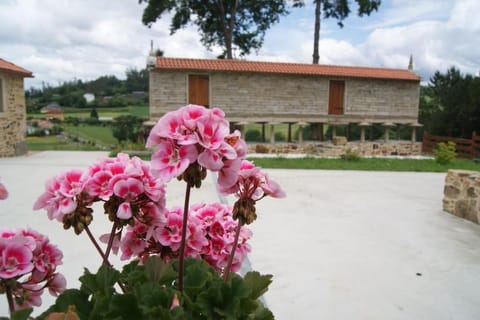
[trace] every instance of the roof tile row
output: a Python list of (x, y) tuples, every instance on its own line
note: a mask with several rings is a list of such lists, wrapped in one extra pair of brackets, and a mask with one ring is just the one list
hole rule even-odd
[(177, 70), (206, 71), (237, 72), (271, 73), (282, 74), (312, 75), (336, 77), (364, 78), (387, 79), (416, 81), (420, 81), (420, 77), (414, 73), (406, 69), (393, 69), (365, 67), (343, 66), (311, 64), (289, 63), (267, 62), (238, 60), (218, 59), (199, 59), (158, 57), (156, 61), (156, 69)]
[(33, 76), (32, 72), (27, 70), (8, 61), (1, 58), (0, 59), (0, 71), (2, 71), (12, 73), (19, 74), (25, 77), (33, 77)]

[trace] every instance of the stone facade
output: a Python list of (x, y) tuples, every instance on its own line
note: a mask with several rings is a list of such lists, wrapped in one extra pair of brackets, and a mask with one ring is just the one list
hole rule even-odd
[[(210, 105), (222, 108), (226, 113), (229, 120), (233, 122), (262, 122), (275, 123), (288, 122), (325, 123), (340, 124), (366, 122), (371, 123), (379, 123), (390, 122), (402, 124), (416, 123), (418, 116), (419, 92), (419, 83), (415, 81), (349, 78), (342, 79), (308, 75), (255, 73), (241, 72), (208, 72), (209, 77)], [(165, 113), (188, 103), (188, 74), (199, 74), (199, 72), (179, 70), (154, 70), (150, 70), (150, 119), (155, 120)], [(328, 115), (329, 86), (330, 80), (345, 80), (343, 115)]]
[(421, 155), (421, 142), (412, 143), (407, 141), (392, 141), (388, 142), (378, 141), (371, 142), (362, 143), (358, 142), (348, 142), (342, 145), (336, 145), (330, 142), (306, 143), (299, 144), (287, 143), (263, 144), (249, 144), (249, 153), (280, 154), (289, 154), (293, 153), (311, 155), (309, 156), (330, 157), (341, 157), (349, 150), (365, 157), (382, 156), (416, 156)]
[(476, 171), (456, 170), (449, 170), (445, 180), (443, 204), (443, 209), (452, 214), (479, 224), (480, 220), (480, 172)]
[(0, 140), (0, 157), (6, 157), (24, 154), (27, 152), (25, 139), (26, 131), (26, 113), (23, 76), (11, 73), (4, 73), (0, 71), (1, 86), (3, 101), (3, 110), (0, 111), (0, 136), (2, 137)]

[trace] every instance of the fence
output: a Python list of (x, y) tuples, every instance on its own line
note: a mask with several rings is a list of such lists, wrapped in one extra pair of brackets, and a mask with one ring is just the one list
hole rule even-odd
[(424, 131), (422, 145), (422, 153), (432, 153), (432, 150), (436, 148), (437, 144), (441, 142), (453, 141), (456, 145), (456, 151), (458, 157), (471, 159), (474, 158), (480, 158), (480, 136), (473, 132), (472, 139), (457, 138), (431, 135)]

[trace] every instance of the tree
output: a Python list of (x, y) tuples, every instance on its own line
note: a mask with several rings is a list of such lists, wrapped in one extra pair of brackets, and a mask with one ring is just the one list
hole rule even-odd
[[(313, 0), (315, 7), (314, 41), (313, 56), (313, 64), (319, 64), (319, 42), (320, 36), (321, 14), (323, 10), (323, 18), (334, 18), (337, 20), (337, 24), (342, 28), (344, 19), (350, 14), (350, 0)], [(373, 11), (377, 11), (381, 3), (381, 0), (355, 0), (358, 5), (357, 15), (361, 17), (365, 15), (370, 15)], [(305, 0), (293, 0), (293, 7), (303, 7), (305, 4)]]
[(139, 71), (135, 68), (130, 68), (126, 70), (126, 77), (125, 84), (127, 92), (130, 93), (134, 91), (148, 91), (148, 71), (147, 69), (143, 69)]
[(143, 23), (149, 27), (165, 13), (173, 12), (170, 28), (171, 35), (188, 24), (196, 25), (201, 36), (201, 43), (209, 50), (215, 45), (222, 47), (224, 51), (222, 56), (228, 59), (233, 59), (233, 47), (238, 48), (240, 56), (248, 55), (252, 49), (259, 50), (262, 46), (266, 30), (273, 24), (279, 21), (280, 16), (289, 13), (283, 0), (218, 0), (214, 1), (204, 0), (139, 0), (140, 4), (146, 1), (147, 5), (144, 10), (142, 19)]
[(429, 85), (421, 90), (420, 109), (420, 121), (424, 123), (426, 131), (433, 134), (469, 138), (474, 130), (480, 133), (480, 78), (475, 78), (470, 75), (462, 75), (458, 69), (451, 67), (444, 75), (438, 71), (431, 77)]
[(138, 133), (142, 124), (142, 119), (132, 115), (124, 115), (115, 118), (112, 126), (112, 130), (113, 136), (117, 139), (120, 145), (124, 141), (128, 140), (132, 142), (136, 142), (138, 137)]

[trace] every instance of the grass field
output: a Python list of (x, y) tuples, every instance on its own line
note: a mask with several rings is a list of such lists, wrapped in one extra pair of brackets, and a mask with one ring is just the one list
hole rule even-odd
[(110, 148), (116, 144), (117, 144), (117, 140), (113, 136), (111, 127), (107, 126), (95, 125), (96, 126), (83, 124), (77, 126), (64, 124), (64, 128), (66, 134), (77, 136), (82, 140), (91, 141), (98, 145), (102, 147)]
[(95, 146), (78, 142), (79, 143), (73, 143), (70, 141), (60, 139), (56, 136), (48, 136), (46, 137), (27, 137), (26, 140), (28, 150), (32, 151), (55, 150), (80, 150), (84, 151), (95, 150), (101, 149), (97, 146)]
[(464, 159), (456, 159), (446, 165), (439, 164), (432, 159), (403, 159), (381, 158), (364, 158), (358, 161), (348, 161), (340, 159), (312, 158), (312, 157), (293, 159), (278, 157), (280, 158), (249, 158), (249, 160), (253, 160), (256, 165), (265, 168), (305, 169), (343, 170), (389, 171), (431, 172), (445, 172), (449, 169), (459, 169), (480, 171), (480, 163)]
[[(138, 106), (133, 106), (114, 108), (98, 108), (96, 109), (98, 113), (99, 117), (110, 117), (114, 118), (123, 115), (134, 115), (141, 118), (149, 118), (149, 109), (148, 105), (140, 105)], [(91, 110), (90, 108), (76, 108), (64, 107), (64, 114), (65, 118), (69, 117), (84, 118), (89, 118)], [(34, 113), (29, 113), (26, 117), (40, 118), (44, 118), (46, 114)]]

